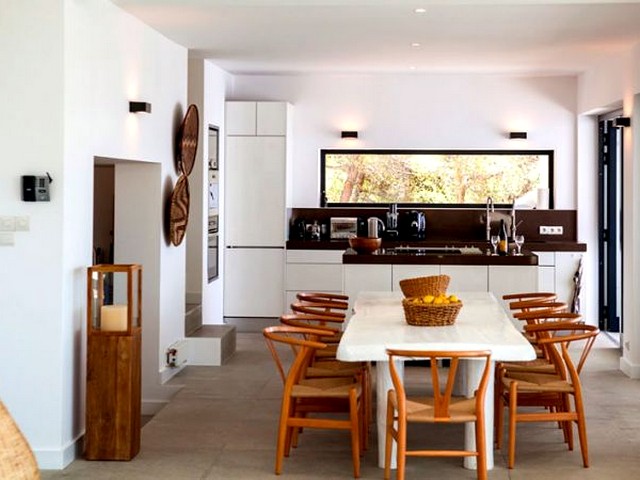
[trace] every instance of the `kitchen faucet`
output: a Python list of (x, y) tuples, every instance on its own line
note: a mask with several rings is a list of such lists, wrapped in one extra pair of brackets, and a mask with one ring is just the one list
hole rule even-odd
[(511, 211), (511, 237), (515, 242), (517, 224), (516, 223), (516, 200), (514, 196), (513, 199)]
[(493, 200), (491, 196), (488, 196), (486, 202), (486, 240), (490, 242), (491, 232), (491, 217), (490, 213), (494, 212), (494, 205)]

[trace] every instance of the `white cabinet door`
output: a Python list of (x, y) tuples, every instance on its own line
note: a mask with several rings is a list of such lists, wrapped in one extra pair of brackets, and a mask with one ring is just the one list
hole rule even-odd
[[(534, 292), (538, 290), (538, 267), (534, 266), (499, 266), (491, 265), (489, 268), (489, 289), (502, 304), (507, 312), (509, 312), (508, 305), (502, 299), (502, 295), (509, 294), (527, 292)], [(522, 322), (512, 319), (512, 321), (518, 330), (522, 330)]]
[(534, 252), (538, 257), (538, 285), (535, 291), (546, 292), (556, 292), (555, 273), (555, 252)]
[(284, 264), (284, 249), (259, 249), (225, 248), (224, 304), (224, 317), (279, 317), (283, 312)]
[(287, 103), (283, 102), (257, 102), (257, 114), (256, 135), (268, 135), (284, 136), (287, 132)]
[(285, 167), (285, 137), (227, 137), (227, 148), (225, 182), (225, 231), (226, 245), (237, 246), (283, 246), (285, 242), (285, 190), (286, 186)]
[(226, 103), (225, 120), (225, 127), (226, 135), (256, 135), (257, 127), (257, 114), (256, 110), (257, 106), (255, 101), (235, 101)]
[(427, 276), (440, 275), (440, 265), (393, 265), (392, 272), (392, 291), (400, 291), (399, 282), (402, 280), (412, 278)]
[(440, 273), (445, 274), (450, 276), (450, 281), (448, 289), (449, 292), (480, 291), (488, 291), (487, 278), (487, 266), (481, 265), (441, 265)]
[(349, 296), (349, 311), (350, 313), (358, 295), (361, 291), (383, 291), (387, 292), (392, 291), (392, 265), (350, 265), (344, 265), (344, 293)]
[(287, 264), (286, 271), (286, 290), (307, 291), (342, 291), (342, 265), (336, 264)]

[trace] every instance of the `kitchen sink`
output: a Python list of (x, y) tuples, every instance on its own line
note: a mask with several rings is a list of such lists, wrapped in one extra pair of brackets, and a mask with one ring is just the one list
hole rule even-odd
[(426, 255), (482, 255), (483, 253), (478, 247), (450, 247), (446, 246), (442, 247), (424, 247), (402, 246), (391, 248), (392, 249), (386, 249), (385, 253), (394, 254)]

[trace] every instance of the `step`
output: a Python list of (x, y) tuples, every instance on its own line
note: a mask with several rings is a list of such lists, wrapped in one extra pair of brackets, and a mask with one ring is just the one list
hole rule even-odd
[(220, 366), (227, 362), (235, 352), (236, 348), (236, 327), (232, 325), (203, 325), (185, 338), (189, 345), (189, 365), (202, 366)]

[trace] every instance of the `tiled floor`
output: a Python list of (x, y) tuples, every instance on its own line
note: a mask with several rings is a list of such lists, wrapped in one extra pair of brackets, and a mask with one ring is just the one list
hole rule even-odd
[[(78, 459), (62, 472), (42, 472), (45, 480), (63, 479), (222, 479), (229, 480), (273, 478), (274, 448), (281, 384), (260, 334), (239, 333), (236, 355), (224, 367), (189, 367), (171, 382), (185, 384), (174, 400), (143, 427), (141, 453), (130, 462), (89, 462)], [(505, 453), (496, 452), (496, 466), (489, 474), (489, 479), (623, 479), (640, 478), (640, 381), (627, 379), (618, 369), (618, 349), (598, 348), (593, 351), (583, 375), (588, 415), (588, 427), (591, 468), (582, 468), (579, 450), (569, 452), (563, 444), (560, 431), (553, 424), (524, 424), (518, 427), (516, 468), (510, 472), (505, 466)], [(322, 479), (353, 478), (347, 433), (308, 430), (303, 434), (300, 445), (285, 462), (282, 479)], [(464, 470), (459, 459), (409, 459), (406, 478), (473, 479), (476, 472)], [(456, 445), (462, 445), (462, 429), (426, 429), (423, 436)], [(375, 440), (363, 460), (362, 479), (382, 479), (382, 470), (377, 467)]]

